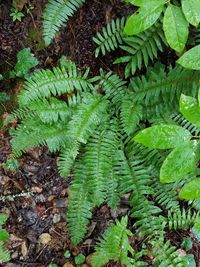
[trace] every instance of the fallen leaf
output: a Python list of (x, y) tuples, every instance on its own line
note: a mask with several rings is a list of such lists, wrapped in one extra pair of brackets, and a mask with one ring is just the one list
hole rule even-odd
[(26, 244), (26, 242), (24, 241), (21, 246), (21, 252), (23, 257), (24, 257), (28, 254), (28, 250)]
[(46, 245), (51, 241), (51, 237), (50, 234), (46, 233), (44, 233), (40, 235), (39, 238), (39, 242), (44, 245)]

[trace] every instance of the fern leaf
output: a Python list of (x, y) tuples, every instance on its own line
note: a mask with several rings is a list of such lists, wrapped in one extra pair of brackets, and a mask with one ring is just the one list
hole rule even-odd
[(104, 130), (102, 131), (95, 131), (92, 137), (88, 141), (88, 143), (85, 149), (84, 160), (87, 178), (90, 182), (91, 187), (90, 192), (91, 199), (94, 204), (98, 206), (102, 204), (105, 201), (107, 193), (107, 181), (110, 177), (110, 172), (112, 172), (112, 159), (115, 154), (117, 147), (116, 136), (112, 131), (108, 130)]
[(85, 0), (48, 0), (48, 2), (45, 8), (44, 14), (43, 17), (43, 33), (46, 46), (48, 46), (51, 42), (59, 30), (75, 12), (78, 9), (85, 3)]
[(68, 223), (68, 227), (73, 244), (76, 245), (80, 242), (86, 233), (87, 231), (87, 226), (92, 215), (91, 211), (94, 206), (89, 200), (88, 197), (88, 193), (89, 191), (85, 171), (84, 173), (85, 168), (85, 164), (80, 160), (77, 164), (74, 171), (74, 179), (72, 183), (69, 188), (70, 194), (69, 198), (68, 199), (67, 219)]
[(39, 118), (35, 117), (36, 118), (28, 117), (17, 128), (12, 134), (13, 137), (12, 142), (12, 148), (14, 155), (18, 157), (19, 156), (24, 152), (29, 149), (41, 145), (47, 145), (52, 152), (60, 150), (62, 146), (64, 146), (67, 140), (66, 137), (67, 131), (67, 127), (65, 124), (57, 122), (53, 124), (46, 124), (42, 122)]
[(139, 123), (139, 122), (142, 117), (142, 107), (139, 105), (135, 104), (129, 95), (126, 96), (128, 97), (124, 97), (121, 104), (121, 120), (123, 125), (124, 131), (125, 131), (127, 135), (131, 135), (134, 131)]
[[(172, 184), (161, 184), (159, 180), (159, 178), (153, 177), (152, 180), (152, 188), (154, 191), (153, 196), (156, 201), (157, 201), (159, 205), (168, 210), (170, 209), (172, 210), (176, 210), (180, 208), (180, 206), (178, 200), (178, 195), (176, 191), (174, 189)], [(159, 177), (159, 176), (160, 175), (156, 176)]]
[(200, 71), (195, 71), (187, 70), (178, 66), (168, 72), (170, 73), (166, 73), (162, 67), (158, 73), (157, 68), (151, 70), (151, 75), (146, 77), (142, 75), (142, 78), (136, 78), (132, 79), (129, 88), (134, 92), (134, 96), (135, 102), (140, 104), (146, 107), (150, 106), (154, 106), (160, 102), (163, 106), (164, 104), (168, 105), (173, 102), (178, 111), (178, 105), (181, 93), (188, 95), (196, 96), (198, 89), (198, 84), (200, 76)]
[(105, 73), (101, 68), (100, 72), (100, 76), (97, 78), (101, 81), (99, 81), (99, 85), (106, 94), (106, 99), (109, 99), (116, 109), (120, 107), (120, 104), (123, 98), (126, 94), (127, 90), (126, 83), (126, 81), (123, 81), (118, 75), (114, 74), (111, 72)]
[(176, 249), (176, 248), (170, 245), (170, 241), (168, 241), (165, 243), (156, 240), (151, 242), (152, 246), (153, 244), (153, 254), (155, 258), (154, 259), (154, 265), (156, 266), (163, 267), (167, 267), (171, 266), (176, 267), (183, 267), (188, 265), (184, 256), (179, 256), (179, 252)]
[(39, 117), (42, 122), (45, 123), (49, 124), (54, 123), (58, 121), (62, 121), (64, 123), (68, 122), (70, 117), (71, 117), (72, 112), (70, 108), (68, 107), (64, 101), (61, 101), (55, 98), (52, 97), (48, 99), (50, 100), (43, 99), (45, 100), (39, 100), (31, 102), (29, 106), (23, 107), (18, 109), (12, 113), (12, 116), (21, 120), (25, 119), (27, 117), (35, 117), (35, 116)]
[(94, 88), (93, 87), (87, 78), (88, 74), (87, 70), (84, 75), (79, 72), (74, 64), (70, 69), (66, 70), (66, 68), (59, 68), (57, 67), (52, 70), (41, 70), (34, 73), (25, 83), (23, 89), (20, 93), (18, 98), (20, 106), (26, 106), (30, 104), (30, 102), (35, 101), (39, 99), (50, 98), (50, 97), (67, 93), (69, 94), (75, 90), (80, 91), (78, 92), (87, 91)]
[(68, 129), (66, 135), (69, 139), (68, 144), (62, 151), (61, 156), (58, 162), (58, 167), (62, 176), (66, 177), (69, 174), (70, 168), (73, 164), (74, 160), (77, 156), (79, 147), (79, 143), (86, 143), (88, 139), (92, 134), (100, 123), (107, 118), (106, 111), (107, 113), (107, 101), (99, 95), (87, 95), (83, 99), (82, 103), (78, 106), (73, 115), (67, 127)]
[(116, 224), (112, 224), (105, 232), (103, 236), (98, 244), (95, 249), (96, 250), (95, 254), (92, 259), (93, 265), (95, 267), (99, 267), (103, 266), (111, 260), (118, 261), (122, 263), (123, 264), (130, 264), (132, 260), (128, 257), (128, 253), (131, 253), (131, 255), (134, 255), (134, 252), (132, 248), (129, 243), (128, 237), (133, 235), (132, 234), (127, 228), (127, 217), (123, 217), (120, 222), (116, 220)]
[(10, 255), (9, 251), (5, 248), (4, 243), (3, 241), (0, 241), (0, 263), (4, 263), (10, 261), (11, 258)]
[(96, 43), (97, 47), (95, 51), (95, 57), (98, 57), (100, 53), (100, 52), (105, 56), (107, 52), (109, 52), (113, 51), (119, 47), (119, 45), (123, 43), (122, 39), (124, 35), (123, 32), (125, 24), (125, 19), (123, 16), (121, 19), (117, 18), (116, 20), (113, 20), (109, 23), (103, 28), (101, 33), (97, 32), (97, 33), (96, 37), (93, 37), (93, 41)]
[(127, 77), (131, 74), (132, 75), (134, 75), (137, 69), (141, 70), (144, 62), (146, 69), (149, 63), (149, 60), (153, 61), (154, 59), (158, 57), (158, 51), (163, 51), (163, 44), (167, 44), (165, 40), (164, 34), (162, 28), (162, 24), (160, 23), (155, 23), (152, 27), (144, 32), (139, 34), (135, 36), (124, 37), (123, 40), (126, 44), (119, 47), (128, 53), (128, 55), (119, 58), (113, 63), (116, 64), (123, 63), (127, 63), (125, 70), (125, 77)]
[(200, 212), (193, 212), (190, 210), (186, 212), (185, 208), (181, 210), (179, 209), (175, 211), (172, 210), (168, 211), (168, 218), (167, 220), (169, 229), (181, 229), (186, 230), (191, 228), (196, 223), (200, 220)]

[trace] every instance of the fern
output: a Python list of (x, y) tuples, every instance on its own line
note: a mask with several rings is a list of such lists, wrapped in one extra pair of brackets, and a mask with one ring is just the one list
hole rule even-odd
[[(127, 266), (145, 266), (144, 262), (138, 260), (136, 256), (134, 259), (135, 254), (133, 249), (129, 243), (129, 236), (132, 236), (132, 234), (127, 228), (127, 217), (123, 217), (120, 221), (116, 221), (116, 224), (112, 224), (105, 232), (103, 236), (98, 244), (95, 249), (96, 251), (92, 259), (93, 266), (95, 267), (99, 267), (103, 266), (111, 260), (118, 261), (122, 264), (124, 264)], [(129, 253), (134, 258), (130, 258), (128, 255)]]
[(123, 32), (125, 24), (125, 19), (123, 16), (121, 19), (117, 18), (116, 20), (113, 20), (102, 29), (102, 33), (97, 32), (96, 37), (93, 37), (93, 41), (96, 43), (97, 47), (95, 51), (95, 57), (98, 57), (100, 53), (100, 52), (105, 56), (107, 52), (110, 52), (118, 48), (121, 43), (122, 45), (123, 41), (122, 39), (124, 35)]
[(2, 230), (2, 225), (6, 222), (9, 216), (6, 214), (0, 214), (0, 263), (8, 262), (9, 261), (11, 257), (10, 258), (10, 254), (9, 252), (5, 247), (4, 241), (6, 241), (9, 237), (9, 235), (7, 231), (3, 229)]
[(156, 58), (158, 57), (158, 51), (163, 51), (163, 44), (167, 45), (166, 44), (164, 34), (162, 29), (162, 25), (159, 23), (157, 23), (154, 25), (149, 29), (144, 32), (137, 35), (136, 36), (124, 37), (123, 40), (126, 44), (120, 46), (121, 48), (122, 49), (128, 53), (128, 55), (121, 57), (116, 60), (115, 60), (114, 64), (125, 63), (127, 63), (125, 70), (125, 77), (127, 77), (131, 74), (132, 75), (134, 75), (137, 69), (141, 70), (144, 62), (146, 69), (148, 65), (150, 60), (152, 61)]
[(176, 267), (183, 267), (188, 265), (184, 256), (179, 256), (179, 252), (175, 250), (177, 249), (176, 248), (172, 246), (170, 246), (170, 241), (168, 241), (165, 243), (164, 243), (159, 240), (155, 240), (157, 241), (152, 241), (151, 243), (153, 246), (153, 255), (155, 256), (154, 261), (154, 265), (156, 266), (163, 267), (167, 267), (171, 266)]
[(162, 103), (162, 106), (165, 105), (168, 107), (172, 102), (174, 106), (174, 111), (178, 111), (178, 104), (181, 93), (194, 96), (197, 94), (198, 86), (198, 82), (200, 75), (199, 71), (194, 71), (183, 69), (178, 66), (166, 73), (163, 67), (160, 67), (159, 72), (156, 65), (155, 69), (151, 69), (151, 74), (146, 77), (144, 76), (131, 79), (130, 90), (134, 92), (134, 98), (136, 103), (142, 104), (145, 108), (151, 106), (155, 108), (158, 103)]
[(92, 90), (93, 87), (88, 79), (87, 80), (88, 74), (88, 69), (83, 75), (77, 70), (76, 65), (72, 64), (69, 69), (56, 67), (52, 71), (48, 70), (41, 70), (36, 72), (26, 81), (22, 90), (19, 95), (19, 104), (22, 106), (27, 106), (33, 101), (40, 99), (48, 98), (52, 96), (60, 95), (65, 93), (70, 94), (75, 90), (79, 91), (77, 92)]
[(75, 12), (78, 9), (85, 3), (85, 0), (48, 0), (48, 2), (46, 5), (45, 10), (43, 16), (43, 32), (45, 43), (48, 46), (52, 41), (58, 31)]
[(100, 124), (100, 122), (106, 118), (107, 104), (106, 100), (99, 95), (87, 95), (83, 98), (83, 102), (77, 108), (68, 124), (67, 129), (66, 135), (68, 139), (68, 145), (62, 149), (62, 153), (58, 163), (58, 165), (61, 175), (66, 176), (68, 175), (74, 159), (75, 159), (78, 153), (79, 143), (86, 143), (88, 139), (94, 131), (96, 127)]
[(9, 261), (11, 259), (9, 251), (4, 247), (4, 242), (2, 241), (0, 241), (0, 263), (4, 263)]
[(186, 212), (185, 208), (181, 210), (179, 209), (175, 211), (168, 211), (168, 217), (167, 222), (168, 220), (168, 225), (169, 229), (182, 229), (186, 230), (192, 228), (193, 225), (194, 227), (194, 224), (200, 221), (200, 213), (198, 212), (193, 212), (190, 210)]
[(69, 231), (71, 236), (71, 239), (74, 245), (78, 244), (82, 239), (86, 233), (87, 231), (87, 226), (92, 215), (91, 211), (94, 206), (89, 200), (88, 197), (88, 189), (89, 185), (88, 185), (85, 172), (84, 173), (85, 164), (80, 160), (77, 164), (75, 168), (74, 175), (75, 178), (70, 187), (70, 195), (68, 199), (68, 205), (67, 203), (68, 209), (67, 218)]

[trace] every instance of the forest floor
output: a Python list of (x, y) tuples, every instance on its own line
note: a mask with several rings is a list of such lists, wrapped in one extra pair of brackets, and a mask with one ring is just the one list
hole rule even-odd
[[(129, 209), (126, 196), (122, 200), (120, 205), (113, 212), (105, 205), (96, 210), (89, 226), (88, 233), (83, 242), (78, 246), (72, 247), (66, 225), (66, 209), (69, 184), (72, 178), (64, 179), (59, 176), (56, 165), (56, 155), (51, 154), (45, 149), (33, 149), (20, 158), (20, 167), (18, 171), (14, 172), (4, 170), (1, 166), (9, 156), (11, 151), (9, 134), (7, 130), (0, 130), (0, 211), (9, 213), (10, 217), (5, 225), (11, 236), (7, 245), (11, 252), (12, 261), (2, 266), (13, 267), (27, 266), (32, 267), (43, 267), (55, 261), (59, 266), (72, 267), (74, 263), (66, 259), (64, 254), (68, 249), (73, 257), (83, 252), (87, 257), (84, 267), (91, 266), (91, 255), (98, 236), (102, 234), (108, 225), (117, 218), (126, 214)], [(61, 56), (65, 55), (77, 63), (80, 68), (91, 67), (91, 75), (97, 75), (100, 67), (120, 73), (121, 69), (112, 63), (120, 53), (112, 53), (105, 57), (95, 58), (94, 54), (95, 46), (91, 38), (106, 25), (111, 19), (130, 14), (132, 10), (129, 6), (120, 3), (116, 0), (88, 0), (84, 6), (70, 20), (57, 36), (53, 43), (45, 49), (42, 39), (41, 19), (46, 0), (33, 0), (29, 2), (33, 8), (30, 14), (26, 14), (21, 22), (13, 22), (10, 16), (11, 1), (2, 1), (0, 15), (0, 73), (6, 77), (0, 84), (0, 91), (6, 91), (13, 95), (11, 101), (0, 107), (0, 114), (5, 117), (16, 105), (15, 99), (22, 85), (22, 81), (8, 78), (7, 73), (15, 65), (17, 52), (26, 47), (30, 47), (32, 52), (38, 59), (40, 63), (37, 68), (46, 68), (56, 66)], [(168, 232), (173, 245), (180, 247), (180, 234), (185, 236), (189, 233)], [(194, 245), (191, 252), (196, 256), (196, 260), (200, 262), (200, 247)], [(173, 61), (173, 56), (166, 51), (165, 62)], [(151, 267), (151, 259), (149, 256), (148, 262)], [(117, 266), (111, 262), (109, 266)]]

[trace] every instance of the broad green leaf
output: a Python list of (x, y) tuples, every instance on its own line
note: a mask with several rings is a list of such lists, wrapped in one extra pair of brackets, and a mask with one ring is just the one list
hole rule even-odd
[(8, 232), (5, 230), (0, 228), (0, 241), (4, 241), (8, 240), (9, 236)]
[(39, 63), (37, 59), (31, 55), (30, 48), (24, 48), (24, 49), (19, 52), (18, 51), (17, 58), (17, 64), (15, 65), (16, 75), (18, 77), (22, 77), (27, 74), (30, 69), (38, 65), (38, 63)]
[(166, 158), (160, 170), (160, 181), (164, 183), (168, 183), (180, 180), (182, 178), (183, 178), (194, 168), (197, 161), (196, 153), (196, 149), (192, 142), (187, 142), (175, 148)]
[(127, 0), (125, 1), (133, 5), (137, 6), (141, 6), (145, 4), (146, 2), (146, 0)]
[(182, 0), (182, 9), (185, 16), (188, 22), (194, 26), (197, 27), (200, 21), (200, 0)]
[(159, 18), (164, 6), (165, 2), (165, 0), (147, 0), (144, 5), (142, 1), (141, 3), (142, 3), (138, 13), (134, 14), (131, 16), (129, 18), (126, 23), (124, 30), (125, 34), (130, 35), (135, 35), (140, 33), (152, 26), (158, 19)]
[(195, 259), (193, 254), (187, 254), (185, 257), (185, 258), (187, 265), (184, 267), (196, 267)]
[(200, 108), (197, 102), (196, 98), (195, 98), (188, 96), (182, 94), (180, 98), (180, 111), (186, 119), (198, 127), (200, 127)]
[(176, 6), (170, 4), (167, 8), (164, 15), (163, 23), (163, 27), (166, 39), (170, 46), (172, 48), (175, 50), (180, 53), (183, 51), (188, 38), (188, 32), (189, 34), (188, 28), (188, 24), (180, 7)]
[(179, 194), (179, 197), (183, 199), (191, 200), (195, 199), (200, 198), (200, 179), (198, 178), (196, 178), (184, 185)]
[(4, 214), (0, 214), (0, 226), (4, 224), (7, 220), (9, 216), (10, 215)]
[(190, 132), (187, 130), (179, 126), (174, 125), (170, 125), (160, 124), (161, 125), (156, 125), (149, 128), (143, 130), (137, 134), (134, 138), (135, 141), (144, 145), (145, 146), (152, 148), (163, 149), (168, 149), (176, 147), (184, 143), (185, 142), (190, 140), (191, 136)]
[(193, 48), (189, 50), (180, 57), (177, 62), (178, 63), (185, 68), (196, 70), (200, 70), (200, 45), (198, 45)]

